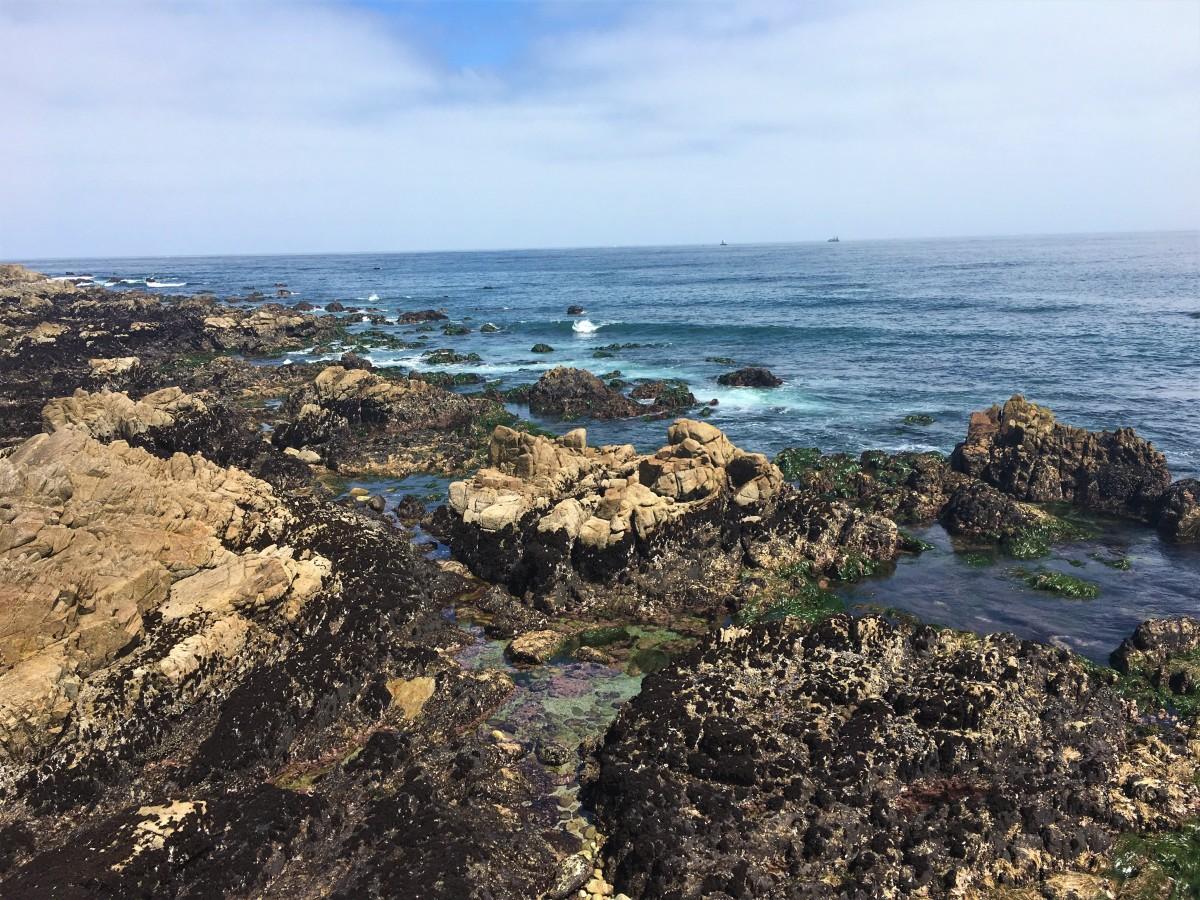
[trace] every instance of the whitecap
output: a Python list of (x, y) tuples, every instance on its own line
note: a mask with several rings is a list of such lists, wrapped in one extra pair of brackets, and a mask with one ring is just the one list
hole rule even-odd
[(124, 279), (121, 279), (120, 283), (127, 284), (142, 284), (146, 283), (145, 279), (133, 278), (128, 278)]
[(360, 321), (363, 323), (370, 323), (371, 320), (369, 316), (362, 316)]
[(379, 295), (375, 294), (376, 293), (371, 293), (366, 299), (367, 302), (378, 302), (380, 299)]
[(573, 332), (581, 334), (591, 334), (596, 332), (603, 326), (594, 324), (588, 319), (581, 319), (573, 323), (572, 328)]
[(147, 287), (158, 288), (173, 288), (186, 286), (187, 282), (182, 281), (176, 282), (163, 282), (146, 279), (145, 283)]

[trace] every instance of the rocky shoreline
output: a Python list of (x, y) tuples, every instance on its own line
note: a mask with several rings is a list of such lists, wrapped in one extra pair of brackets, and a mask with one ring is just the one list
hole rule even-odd
[[(0, 897), (400, 897), (427, 898), (1156, 897), (1189, 896), (1200, 862), (1200, 592), (1195, 617), (1148, 619), (1101, 668), (1063, 650), (1001, 634), (979, 636), (892, 616), (849, 617), (835, 587), (881, 572), (924, 547), (905, 528), (938, 521), (959, 541), (1028, 561), (1077, 536), (1067, 507), (1141, 522), (1170, 544), (1200, 544), (1200, 484), (1172, 479), (1161, 454), (1131, 430), (1090, 433), (1019, 397), (975, 415), (952, 455), (867, 452), (856, 458), (798, 447), (771, 458), (733, 445), (680, 384), (628, 385), (578, 370), (551, 370), (522, 399), (557, 419), (663, 416), (662, 449), (590, 445), (585, 427), (550, 435), (514, 416), (494, 390), (454, 391), (426, 376), (374, 368), (361, 356), (375, 339), (348, 328), (359, 319), (264, 302), (249, 309), (202, 296), (180, 299), (80, 286), (0, 266), (0, 761)], [(398, 517), (380, 495), (338, 487), (346, 479), (402, 479), (420, 473), (454, 478), (433, 511), (414, 499)], [(614, 722), (584, 709), (593, 676), (622, 671), (636, 693), (607, 696)], [(537, 682), (540, 732), (496, 725), (497, 711), (521, 702)], [(345, 350), (339, 363), (260, 364), (315, 343)], [(504, 651), (504, 661), (470, 666), (469, 620)], [(441, 312), (413, 310), (407, 325), (430, 328)], [(452, 558), (424, 551), (433, 534)], [(564, 811), (564, 785), (584, 802)]]

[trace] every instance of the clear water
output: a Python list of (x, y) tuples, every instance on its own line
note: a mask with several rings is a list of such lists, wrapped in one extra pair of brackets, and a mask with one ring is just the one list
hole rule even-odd
[[(483, 364), (443, 368), (476, 371), (507, 386), (534, 380), (551, 365), (576, 365), (600, 374), (619, 368), (624, 377), (686, 378), (699, 400), (719, 399), (711, 420), (745, 448), (771, 453), (793, 444), (854, 453), (868, 448), (950, 450), (964, 434), (968, 413), (1019, 392), (1054, 409), (1063, 421), (1093, 429), (1132, 426), (1163, 450), (1176, 477), (1200, 473), (1200, 232), (767, 245), (421, 254), (27, 261), (52, 276), (69, 272), (187, 284), (156, 290), (175, 295), (207, 290), (224, 297), (259, 290), (272, 297), (275, 282), (286, 282), (296, 300), (377, 308), (388, 314), (433, 307), (474, 328), (461, 338), (430, 333), (428, 346), (480, 353)], [(944, 535), (929, 533), (938, 550), (850, 591), (856, 602), (901, 608), (945, 624), (1061, 642), (1101, 660), (1141, 618), (1200, 610), (1200, 553), (1162, 545), (1149, 529), (1123, 526), (1099, 539), (1127, 543), (1134, 562), (1131, 572), (1113, 571), (1087, 558), (1097, 547), (1063, 548), (1046, 564), (1102, 583), (1101, 597), (1093, 601), (1072, 601), (1033, 592), (1011, 574), (1012, 562), (975, 570), (951, 552)], [(646, 451), (662, 444), (666, 422), (636, 420), (587, 424), (592, 442), (631, 442)], [(730, 367), (707, 357), (765, 365), (786, 381), (776, 390), (721, 389), (714, 379)], [(375, 364), (425, 368), (418, 351), (373, 353)], [(565, 309), (580, 304), (597, 330), (580, 334)], [(904, 426), (903, 416), (919, 412), (936, 417), (929, 427)], [(640, 343), (607, 359), (593, 355), (602, 345)], [(544, 356), (528, 352), (539, 341), (556, 348)], [(503, 329), (494, 335), (477, 333), (484, 321)], [(391, 327), (411, 340), (413, 328)]]

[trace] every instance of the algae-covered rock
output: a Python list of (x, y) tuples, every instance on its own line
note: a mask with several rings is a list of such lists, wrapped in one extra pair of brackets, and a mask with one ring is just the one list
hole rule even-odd
[(693, 653), (644, 682), (643, 690), (619, 715), (597, 754), (601, 768), (587, 795), (606, 834), (610, 881), (631, 897), (792, 896), (836, 897), (975, 896), (996, 885), (1041, 887), (1092, 859), (1097, 867), (1125, 831), (1179, 827), (1200, 799), (1194, 751), (1177, 738), (1135, 737), (1130, 711), (1107, 677), (1061, 650), (1003, 635), (975, 636), (871, 617), (834, 616), (812, 625), (795, 619), (722, 629)]

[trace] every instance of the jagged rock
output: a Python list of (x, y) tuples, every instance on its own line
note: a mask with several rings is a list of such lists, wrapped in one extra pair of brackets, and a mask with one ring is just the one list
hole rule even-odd
[(1132, 714), (1104, 677), (1064, 651), (1002, 635), (981, 637), (928, 627), (838, 616), (810, 626), (794, 620), (724, 630), (672, 667), (646, 679), (642, 692), (623, 709), (599, 752), (599, 776), (587, 791), (606, 841), (609, 880), (631, 897), (969, 897), (996, 885), (1034, 884), (1076, 867), (1105, 868), (1104, 855), (1124, 830), (1178, 827), (1200, 799), (1195, 738), (1134, 736)]
[(584, 370), (562, 367), (556, 367), (543, 374), (536, 384), (529, 390), (529, 404), (531, 413), (562, 418), (573, 418), (587, 416), (598, 419), (624, 418), (638, 415), (646, 411), (641, 405), (610, 388), (594, 375)]
[(195, 679), (220, 645), (226, 652), (247, 638), (247, 612), (261, 608), (296, 608), (320, 587), (328, 567), (321, 559), (297, 560), (290, 549), (274, 545), (291, 519), (266, 484), (239, 471), (220, 468), (197, 456), (161, 459), (121, 441), (102, 445), (82, 428), (60, 423), (54, 433), (32, 437), (0, 462), (0, 606), (7, 611), (0, 633), (0, 759), (27, 759), (57, 737), (63, 722), (88, 697), (88, 678), (142, 637), (147, 614), (161, 621), (189, 620), (195, 630), (163, 657), (154, 676), (176, 684)]
[(784, 382), (764, 367), (746, 367), (719, 376), (717, 380), (719, 384), (726, 386), (743, 387), (771, 388), (781, 386)]
[(1098, 511), (1146, 520), (1171, 481), (1164, 457), (1150, 444), (1125, 427), (1114, 432), (1092, 432), (1058, 423), (1051, 411), (1014, 395), (1005, 405), (972, 414), (966, 439), (953, 450), (952, 467), (995, 486), (1019, 500), (1038, 502), (1066, 501)]
[(816, 502), (783, 488), (781, 473), (762, 455), (743, 452), (708, 423), (679, 419), (668, 430), (668, 446), (642, 457), (630, 445), (588, 448), (581, 428), (555, 440), (498, 427), (493, 434), (487, 467), (470, 480), (451, 483), (445, 526), (454, 554), (482, 578), (504, 584), (518, 596), (528, 595), (546, 609), (601, 602), (639, 607), (655, 603), (713, 608), (725, 602), (742, 564), (781, 565), (804, 558), (821, 570), (835, 570), (850, 554), (890, 560), (897, 551), (898, 532), (893, 522), (842, 505)]
[(1200, 479), (1182, 479), (1171, 484), (1159, 500), (1154, 511), (1153, 518), (1159, 532), (1166, 539), (1176, 543), (1200, 543)]
[[(1188, 617), (1177, 617), (1172, 619), (1152, 620), (1143, 623), (1112, 653), (1112, 665), (1120, 672), (1145, 676), (1155, 687), (1167, 689), (1177, 694), (1200, 693), (1200, 619)], [(1190, 661), (1182, 660), (1186, 656), (1195, 657)]]
[(687, 382), (677, 379), (644, 382), (634, 387), (629, 394), (631, 399), (650, 401), (650, 405), (656, 408), (666, 410), (683, 410), (696, 405), (697, 400), (688, 388)]
[(1035, 515), (1023, 504), (1019, 503), (987, 484), (980, 482), (970, 482), (958, 488), (950, 497), (941, 514), (941, 522), (951, 534), (972, 536), (995, 541), (1012, 536), (1035, 522)]
[(551, 659), (564, 643), (564, 635), (559, 632), (551, 630), (541, 630), (522, 634), (515, 636), (508, 646), (506, 652), (514, 662), (540, 665)]
[(576, 316), (583, 315), (587, 312), (581, 305), (575, 304), (567, 306), (566, 313), (567, 315)]
[(105, 442), (120, 438), (128, 441), (155, 428), (172, 426), (180, 415), (204, 413), (207, 409), (202, 399), (185, 394), (178, 388), (165, 388), (147, 395), (140, 400), (133, 400), (127, 394), (107, 391), (92, 393), (79, 389), (70, 397), (51, 400), (43, 410), (43, 423), (46, 430), (52, 432), (67, 428), (81, 428), (97, 439)]
[(495, 415), (498, 408), (492, 401), (464, 397), (420, 379), (386, 378), (375, 370), (326, 366), (312, 382), (291, 393), (283, 407), (287, 420), (277, 425), (270, 439), (276, 446), (317, 451), (327, 466), (349, 471), (403, 476), (415, 471), (458, 471), (481, 451), (485, 436), (478, 423), (484, 416)]
[(108, 379), (128, 374), (140, 365), (140, 359), (135, 356), (107, 359), (93, 358), (88, 360), (93, 379)]
[(448, 315), (442, 312), (434, 310), (423, 310), (419, 311), (410, 311), (404, 312), (399, 315), (397, 320), (399, 324), (417, 324), (421, 323), (448, 319)]

